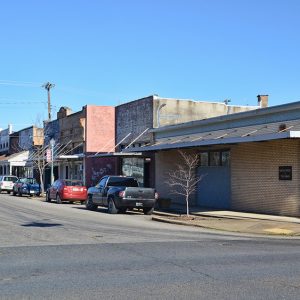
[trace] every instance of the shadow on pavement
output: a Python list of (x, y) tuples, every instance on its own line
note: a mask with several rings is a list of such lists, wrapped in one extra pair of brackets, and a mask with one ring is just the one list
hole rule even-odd
[(32, 222), (30, 223), (29, 223), (21, 225), (21, 226), (26, 227), (51, 227), (62, 226), (62, 224), (57, 223), (53, 223), (37, 222)]

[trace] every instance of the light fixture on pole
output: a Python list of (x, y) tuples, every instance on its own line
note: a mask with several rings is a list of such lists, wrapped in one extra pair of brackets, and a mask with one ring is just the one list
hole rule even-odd
[(53, 184), (54, 178), (53, 170), (54, 158), (54, 150), (55, 140), (53, 138), (50, 140), (51, 152), (51, 185)]

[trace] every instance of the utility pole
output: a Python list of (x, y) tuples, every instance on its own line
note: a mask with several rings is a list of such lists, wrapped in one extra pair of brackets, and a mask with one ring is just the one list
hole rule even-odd
[(48, 121), (51, 121), (51, 106), (50, 91), (51, 88), (55, 87), (55, 84), (53, 84), (49, 82), (45, 83), (42, 87), (43, 87), (47, 90), (48, 98)]
[(223, 101), (227, 106), (230, 101), (231, 103), (231, 99), (226, 99)]

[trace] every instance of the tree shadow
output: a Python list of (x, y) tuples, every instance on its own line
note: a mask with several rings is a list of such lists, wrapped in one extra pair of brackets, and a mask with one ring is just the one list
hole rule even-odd
[(53, 227), (62, 226), (62, 224), (57, 223), (53, 223), (37, 222), (32, 222), (30, 223), (29, 223), (21, 225), (21, 226), (26, 227)]

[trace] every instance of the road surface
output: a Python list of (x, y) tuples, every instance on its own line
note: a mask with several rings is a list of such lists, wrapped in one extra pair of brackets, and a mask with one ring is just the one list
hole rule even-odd
[(140, 213), (130, 213), (114, 215), (107, 214), (105, 208), (94, 212), (85, 210), (82, 205), (48, 203), (24, 197), (18, 197), (0, 193), (0, 299), (299, 299), (300, 289), (300, 239), (279, 239), (237, 235), (184, 226), (154, 222), (151, 218)]

